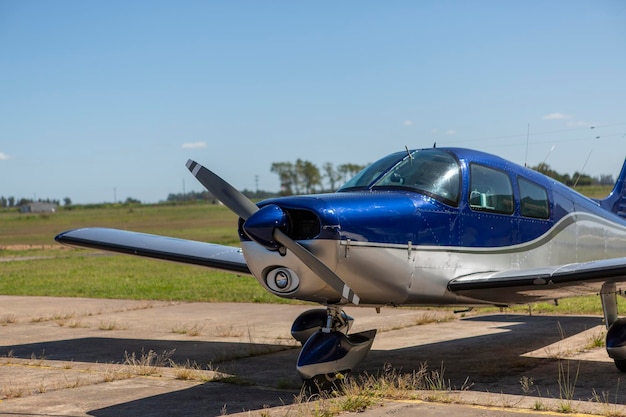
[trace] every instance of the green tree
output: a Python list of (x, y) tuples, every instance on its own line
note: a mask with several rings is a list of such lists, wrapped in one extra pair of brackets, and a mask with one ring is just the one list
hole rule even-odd
[(336, 169), (332, 163), (328, 162), (323, 165), (324, 176), (328, 182), (330, 191), (336, 191), (338, 183), (342, 180), (342, 174)]
[(575, 172), (572, 177), (573, 178), (569, 181), (572, 183), (566, 183), (567, 185), (575, 187), (578, 186), (587, 186), (592, 185), (593, 181), (593, 180), (590, 176), (577, 172)]
[(301, 183), (305, 193), (309, 194), (315, 192), (317, 186), (321, 186), (321, 176), (320, 171), (317, 166), (309, 161), (303, 161), (298, 159), (296, 164), (298, 173), (297, 178)]
[(332, 163), (326, 163), (324, 166), (324, 177), (316, 165), (309, 161), (297, 159), (295, 163), (287, 162), (276, 162), (271, 164), (271, 172), (278, 174), (281, 187), (280, 195), (288, 195), (299, 194), (302, 192), (309, 194), (322, 190), (322, 181), (323, 177), (327, 179), (329, 183), (331, 191), (335, 191), (337, 184), (350, 178), (363, 169), (364, 165), (350, 164), (344, 164), (340, 165), (335, 169)]
[(362, 165), (354, 164), (350, 163), (346, 163), (346, 164), (339, 165), (337, 169), (340, 174), (343, 181), (346, 181), (351, 178), (364, 168), (364, 166)]
[(279, 178), (281, 188), (280, 193), (282, 195), (294, 195), (294, 186), (295, 170), (294, 165), (290, 162), (276, 162), (272, 163), (270, 171), (277, 174)]

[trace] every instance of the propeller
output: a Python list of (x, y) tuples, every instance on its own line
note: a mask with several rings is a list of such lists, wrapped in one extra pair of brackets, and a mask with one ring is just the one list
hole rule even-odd
[(255, 204), (228, 183), (208, 169), (190, 159), (185, 163), (189, 170), (203, 186), (232, 211), (244, 220), (246, 220), (259, 209)]
[[(191, 159), (185, 165), (203, 186), (225, 205), (241, 218), (246, 221), (259, 211), (258, 207), (244, 195), (214, 173)], [(273, 227), (272, 236), (274, 240), (289, 250), (313, 272), (349, 302), (358, 305), (361, 300), (356, 293), (333, 271), (310, 251), (291, 238), (278, 227)], [(250, 233), (251, 237), (254, 237), (254, 233)], [(244, 231), (246, 226), (244, 222)]]

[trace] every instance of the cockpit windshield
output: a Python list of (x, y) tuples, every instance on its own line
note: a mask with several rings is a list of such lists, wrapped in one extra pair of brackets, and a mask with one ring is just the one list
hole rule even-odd
[(448, 152), (437, 149), (426, 149), (409, 152), (401, 152), (390, 155), (374, 163), (362, 171), (344, 185), (338, 191), (347, 191), (354, 189), (406, 188), (422, 193), (443, 201), (448, 204), (458, 205), (460, 190), (460, 165), (454, 156)]
[(396, 164), (403, 159), (403, 155), (407, 157), (407, 152), (396, 152), (398, 153), (391, 154), (371, 164), (358, 173), (341, 187), (340, 187), (338, 191), (344, 191), (356, 189), (370, 188), (374, 181)]

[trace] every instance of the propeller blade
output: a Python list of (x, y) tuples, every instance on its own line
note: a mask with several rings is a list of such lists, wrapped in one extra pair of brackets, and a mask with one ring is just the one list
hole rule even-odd
[(359, 297), (348, 285), (317, 257), (304, 247), (293, 240), (278, 228), (276, 228), (273, 234), (276, 241), (291, 251), (306, 265), (325, 282), (345, 299), (353, 304), (358, 305), (360, 301)]
[(246, 220), (259, 209), (257, 206), (240, 192), (234, 188), (224, 180), (206, 168), (189, 158), (186, 165), (189, 170), (204, 187), (220, 201), (241, 218)]

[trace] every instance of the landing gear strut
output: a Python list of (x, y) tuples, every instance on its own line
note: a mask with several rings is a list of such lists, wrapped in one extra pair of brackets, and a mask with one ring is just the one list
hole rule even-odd
[[(340, 332), (346, 334), (348, 333), (353, 323), (353, 318), (349, 316), (342, 310), (336, 306), (332, 306), (327, 309), (321, 308), (308, 310), (299, 315), (294, 322), (291, 329), (291, 333), (292, 337), (304, 345), (311, 335), (325, 328)], [(330, 325), (328, 320), (331, 320)]]
[(357, 364), (363, 360), (371, 348), (376, 333), (375, 329), (363, 332), (347, 335), (354, 319), (349, 316), (338, 306), (333, 305), (323, 309), (308, 310), (298, 317), (291, 328), (293, 337), (304, 343), (297, 362), (297, 371), (304, 380), (309, 380), (323, 376), (326, 380), (332, 382), (339, 376), (344, 375), (353, 369)]

